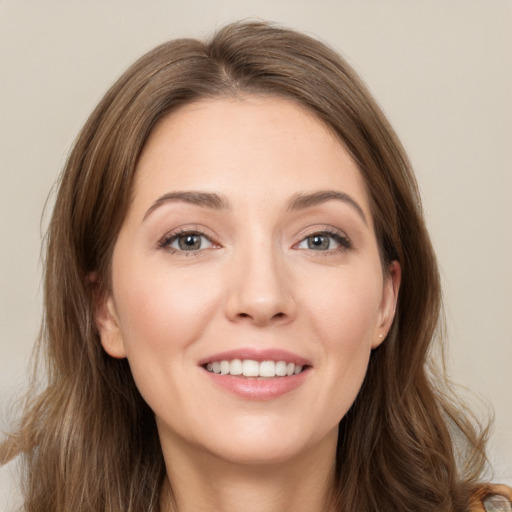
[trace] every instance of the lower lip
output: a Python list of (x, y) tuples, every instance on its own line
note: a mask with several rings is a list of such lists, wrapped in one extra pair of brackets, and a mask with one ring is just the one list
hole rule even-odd
[(303, 384), (309, 373), (310, 369), (308, 368), (298, 374), (287, 377), (265, 378), (240, 377), (236, 376), (218, 374), (204, 370), (212, 381), (216, 385), (241, 398), (249, 400), (270, 400), (278, 398), (296, 389)]

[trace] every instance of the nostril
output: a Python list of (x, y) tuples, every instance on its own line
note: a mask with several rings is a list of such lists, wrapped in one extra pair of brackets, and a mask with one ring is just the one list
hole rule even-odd
[[(271, 319), (278, 319), (285, 318), (286, 316), (286, 314), (282, 312), (280, 312), (271, 316)], [(240, 318), (253, 318), (253, 316), (251, 314), (243, 312), (242, 312), (238, 314), (239, 319)]]

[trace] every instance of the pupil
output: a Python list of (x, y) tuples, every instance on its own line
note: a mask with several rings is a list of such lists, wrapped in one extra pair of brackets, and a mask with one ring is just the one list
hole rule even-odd
[(180, 249), (187, 250), (196, 250), (200, 248), (201, 244), (201, 237), (198, 235), (186, 235), (184, 236), (179, 238), (179, 243)]
[(319, 235), (316, 235), (311, 237), (310, 236), (308, 244), (310, 249), (328, 249), (329, 247), (329, 241), (328, 237)]

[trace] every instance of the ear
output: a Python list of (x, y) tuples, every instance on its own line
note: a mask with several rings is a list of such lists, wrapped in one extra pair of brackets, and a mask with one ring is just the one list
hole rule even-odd
[(114, 300), (111, 294), (105, 294), (97, 299), (95, 310), (95, 321), (100, 337), (101, 343), (105, 351), (111, 356), (115, 358), (126, 358), (125, 346), (121, 332), (120, 325), (116, 309)]
[(376, 331), (374, 334), (374, 340), (372, 345), (372, 349), (378, 347), (385, 339), (391, 327), (395, 314), (399, 291), (401, 280), (401, 267), (398, 261), (395, 260), (389, 264), (387, 275), (385, 275), (384, 282), (382, 300), (379, 311), (378, 321), (376, 325)]

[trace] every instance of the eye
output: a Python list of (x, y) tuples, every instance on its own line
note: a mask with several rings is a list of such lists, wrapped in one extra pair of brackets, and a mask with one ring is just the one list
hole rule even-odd
[(329, 251), (344, 250), (350, 248), (351, 244), (348, 238), (337, 233), (325, 232), (314, 233), (301, 240), (297, 246), (298, 249), (306, 249), (316, 251)]
[(187, 231), (185, 232), (175, 233), (168, 236), (161, 241), (160, 246), (174, 251), (192, 252), (207, 249), (214, 247), (214, 243), (205, 235), (199, 232), (191, 231)]

